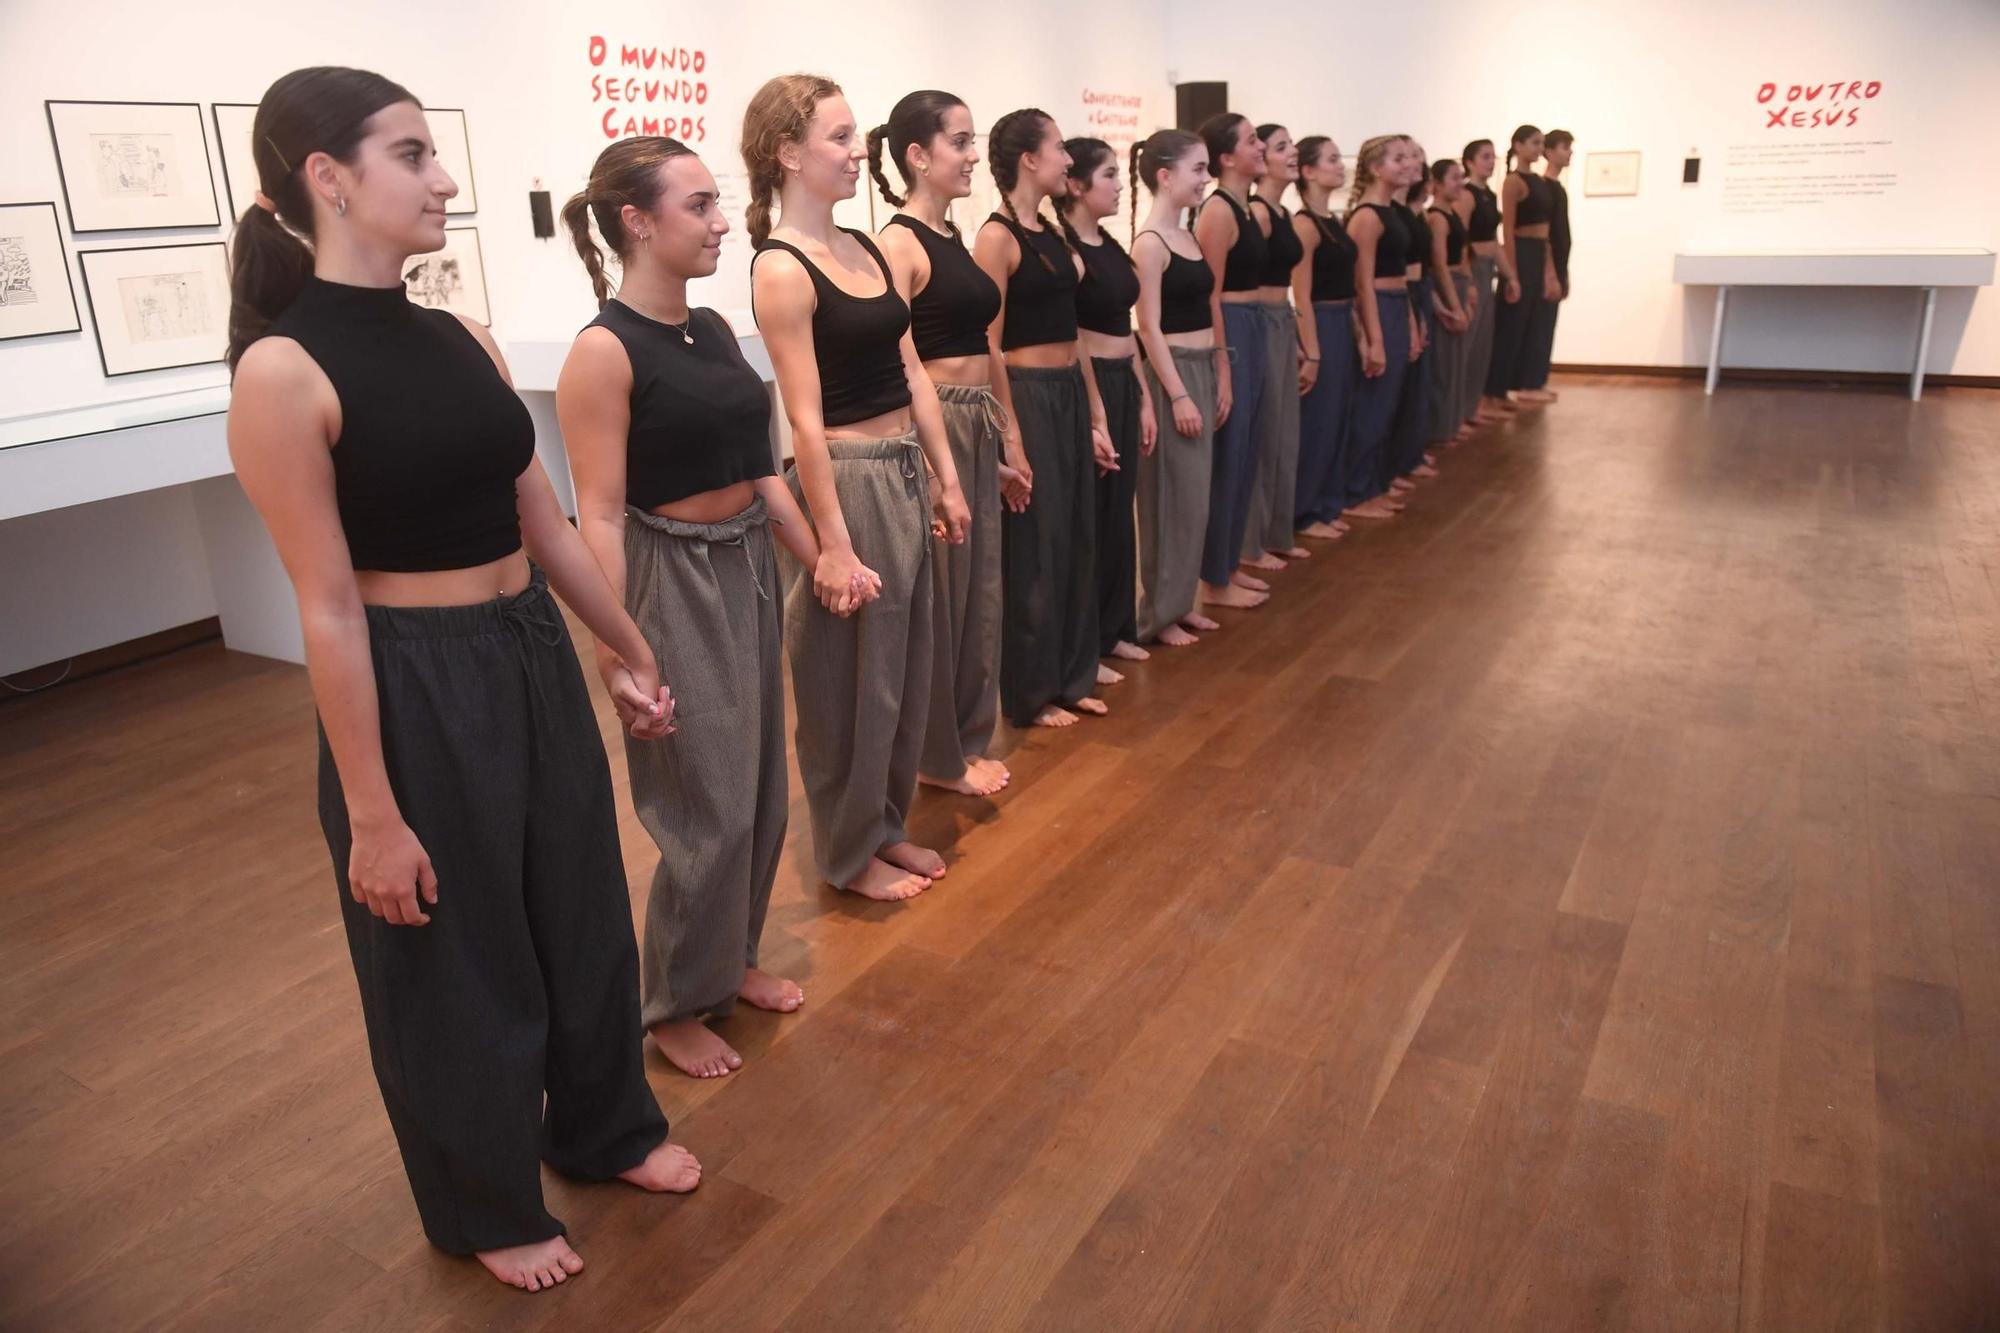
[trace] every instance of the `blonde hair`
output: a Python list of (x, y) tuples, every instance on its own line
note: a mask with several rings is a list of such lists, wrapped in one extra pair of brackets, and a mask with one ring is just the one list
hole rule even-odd
[(1356, 154), (1354, 178), (1350, 186), (1347, 211), (1351, 213), (1358, 204), (1362, 196), (1376, 180), (1378, 167), (1390, 147), (1399, 142), (1409, 142), (1409, 136), (1401, 134), (1392, 134), (1373, 137), (1366, 141)]
[(746, 228), (754, 245), (762, 245), (772, 230), (772, 208), (782, 184), (783, 171), (777, 154), (781, 143), (803, 143), (815, 109), (822, 100), (842, 95), (841, 87), (825, 76), (801, 73), (772, 77), (759, 88), (746, 107), (739, 147), (747, 171), (750, 199), (746, 212)]

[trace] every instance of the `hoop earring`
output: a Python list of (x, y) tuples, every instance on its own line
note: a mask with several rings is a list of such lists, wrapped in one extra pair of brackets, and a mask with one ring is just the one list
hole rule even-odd
[(337, 215), (344, 217), (347, 211), (347, 202), (343, 196), (337, 196), (335, 204)]

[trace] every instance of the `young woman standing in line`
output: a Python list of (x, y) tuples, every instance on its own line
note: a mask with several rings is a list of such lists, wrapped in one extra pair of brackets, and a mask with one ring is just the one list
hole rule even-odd
[(1504, 397), (1525, 387), (1530, 360), (1529, 334), (1543, 302), (1561, 299), (1554, 267), (1548, 263), (1548, 241), (1553, 208), (1549, 183), (1529, 169), (1543, 156), (1543, 134), (1532, 125), (1522, 125), (1513, 134), (1507, 156), (1509, 172), (1501, 190), (1502, 230), (1508, 269), (1518, 275), (1518, 284), (1509, 284), (1495, 319), (1494, 351), (1486, 382), (1488, 397)]
[(909, 840), (906, 829), (927, 721), (933, 647), (931, 537), (963, 543), (969, 518), (934, 392), (913, 347), (909, 312), (879, 251), (865, 234), (834, 225), (833, 206), (856, 193), (865, 148), (839, 85), (819, 76), (792, 74), (768, 80), (748, 103), (740, 144), (749, 179), (748, 231), (759, 252), (752, 265), (752, 299), (793, 434), (795, 459), (788, 481), (814, 528), (821, 555), (811, 569), (794, 561), (786, 607), (786, 640), (793, 665), (798, 759), (811, 811), (817, 869), (825, 882), (868, 898), (897, 902), (922, 892), (946, 872), (942, 856)]
[(1467, 173), (1467, 185), (1459, 204), (1460, 217), (1466, 224), (1477, 304), (1469, 350), (1471, 373), (1465, 388), (1466, 400), (1460, 411), (1475, 425), (1485, 424), (1516, 409), (1504, 397), (1488, 398), (1484, 390), (1492, 359), (1493, 333), (1501, 292), (1510, 288), (1518, 292), (1518, 285), (1498, 237), (1501, 214), (1499, 200), (1488, 184), (1498, 161), (1492, 140), (1480, 139), (1467, 144), (1461, 158)]
[(1307, 558), (1312, 552), (1298, 545), (1295, 510), (1300, 443), (1300, 402), (1321, 366), (1304, 358), (1298, 313), (1292, 305), (1293, 276), (1304, 251), (1292, 217), (1282, 204), (1283, 195), (1299, 178), (1299, 152), (1285, 126), (1266, 124), (1256, 127), (1266, 162), (1251, 202), (1268, 230), (1265, 264), (1258, 291), (1265, 330), (1265, 379), (1257, 459), (1242, 555), (1246, 567), (1273, 571), (1285, 569), (1287, 560)]
[(1429, 382), (1430, 441), (1434, 444), (1454, 444), (1471, 432), (1459, 413), (1467, 370), (1467, 341), (1471, 321), (1472, 281), (1468, 265), (1465, 227), (1456, 209), (1463, 191), (1464, 171), (1458, 159), (1443, 158), (1430, 165), (1432, 203), (1424, 217), (1435, 328), (1436, 365)]
[[(910, 306), (915, 349), (936, 392), (958, 476), (972, 519), (964, 544), (934, 543), (934, 655), (930, 706), (919, 781), (966, 795), (989, 796), (1006, 786), (1010, 776), (1004, 764), (986, 756), (997, 722), (1002, 596), (1001, 559), (1001, 490), (1020, 479), (1000, 463), (1003, 416), (992, 386), (1005, 370), (990, 354), (985, 331), (1000, 306), (1000, 291), (974, 261), (950, 215), (950, 204), (969, 195), (980, 154), (970, 111), (960, 99), (944, 91), (923, 90), (904, 96), (868, 138), (872, 174), (883, 197), (900, 209), (877, 235), (899, 292)], [(884, 167), (884, 155), (896, 167), (906, 198), (892, 186)]]
[(1568, 193), (1560, 178), (1570, 163), (1573, 150), (1573, 134), (1564, 130), (1552, 130), (1545, 136), (1542, 178), (1550, 195), (1550, 261), (1556, 280), (1552, 293), (1539, 308), (1530, 336), (1529, 363), (1524, 373), (1526, 384), (1520, 396), (1529, 402), (1553, 402), (1558, 395), (1546, 388), (1551, 366), (1554, 335), (1561, 304), (1569, 295), (1569, 259), (1571, 242)]
[(413, 304), (401, 276), (409, 256), (439, 250), (455, 186), (440, 164), (418, 99), (369, 71), (320, 66), (285, 74), (261, 99), (251, 129), (259, 192), (234, 233), (228, 360), (234, 376), (227, 437), (236, 475), (269, 529), (296, 591), (319, 725), (319, 816), (331, 855), (374, 1068), (427, 1238), (446, 1252), (473, 1255), (500, 1280), (532, 1292), (567, 1281), (584, 1267), (542, 1199), (541, 1165), (581, 1180), (622, 1179), (656, 1192), (694, 1189), (700, 1166), (676, 1146), (644, 1075), (637, 965), (609, 765), (553, 586), (614, 655), (598, 663), (615, 708), (634, 736), (665, 744), (673, 709), (651, 652), (564, 515), (534, 451), (534, 427), (487, 332), (463, 317)]
[(1416, 244), (1392, 205), (1395, 193), (1407, 187), (1420, 165), (1409, 138), (1390, 134), (1366, 141), (1358, 154), (1345, 222), (1356, 247), (1356, 297), (1359, 319), (1361, 377), (1357, 384), (1351, 422), (1352, 440), (1347, 467), (1347, 515), (1372, 519), (1390, 519), (1405, 506), (1387, 493), (1388, 459), (1403, 382), (1408, 372), (1415, 330), (1408, 285), (1408, 258)]
[(1300, 445), (1295, 524), (1301, 535), (1322, 540), (1339, 539), (1350, 527), (1339, 516), (1346, 500), (1342, 463), (1348, 440), (1354, 383), (1358, 373), (1354, 327), (1355, 243), (1332, 212), (1334, 194), (1346, 184), (1346, 168), (1337, 144), (1325, 136), (1313, 135), (1299, 141), (1301, 210), (1291, 218), (1302, 252), (1293, 277), (1293, 298), (1307, 373), (1301, 376), (1308, 389), (1301, 402)]

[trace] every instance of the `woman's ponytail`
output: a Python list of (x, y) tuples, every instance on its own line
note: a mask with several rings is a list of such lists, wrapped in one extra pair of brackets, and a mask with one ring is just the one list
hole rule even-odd
[(866, 145), (871, 175), (882, 197), (893, 207), (902, 207), (907, 200), (893, 189), (884, 170), (883, 156), (885, 139), (889, 136), (887, 124), (872, 128), (866, 135)]

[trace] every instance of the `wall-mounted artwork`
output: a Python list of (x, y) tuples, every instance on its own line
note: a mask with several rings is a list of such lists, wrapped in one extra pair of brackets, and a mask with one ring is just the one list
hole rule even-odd
[(470, 151), (466, 113), (462, 109), (444, 108), (425, 108), (425, 116), (431, 131), (439, 162), (458, 187), (458, 194), (446, 205), (448, 214), (469, 214), (477, 211), (477, 198)]
[(478, 229), (474, 227), (447, 228), (445, 248), (433, 253), (413, 256), (404, 263), (404, 279), (412, 301), (434, 309), (447, 309), (487, 326), (491, 323)]
[(205, 129), (198, 104), (58, 101), (45, 102), (72, 231), (79, 233), (155, 228), (214, 226), (219, 222)]
[(230, 297), (227, 252), (221, 241), (187, 244), (82, 251), (79, 256), (105, 374), (111, 376), (217, 362), (225, 358)]
[(224, 170), (224, 185), (232, 222), (241, 218), (245, 211), (253, 205), (259, 182), (252, 149), (252, 126), (257, 108), (255, 104), (216, 103), (212, 108), (217, 138)]
[(59, 222), (54, 202), (0, 204), (0, 340), (79, 331), (80, 324), (68, 262), (61, 244)]
[(1585, 159), (1583, 193), (1587, 196), (1633, 196), (1639, 192), (1641, 154), (1638, 150), (1610, 152), (1592, 152)]

